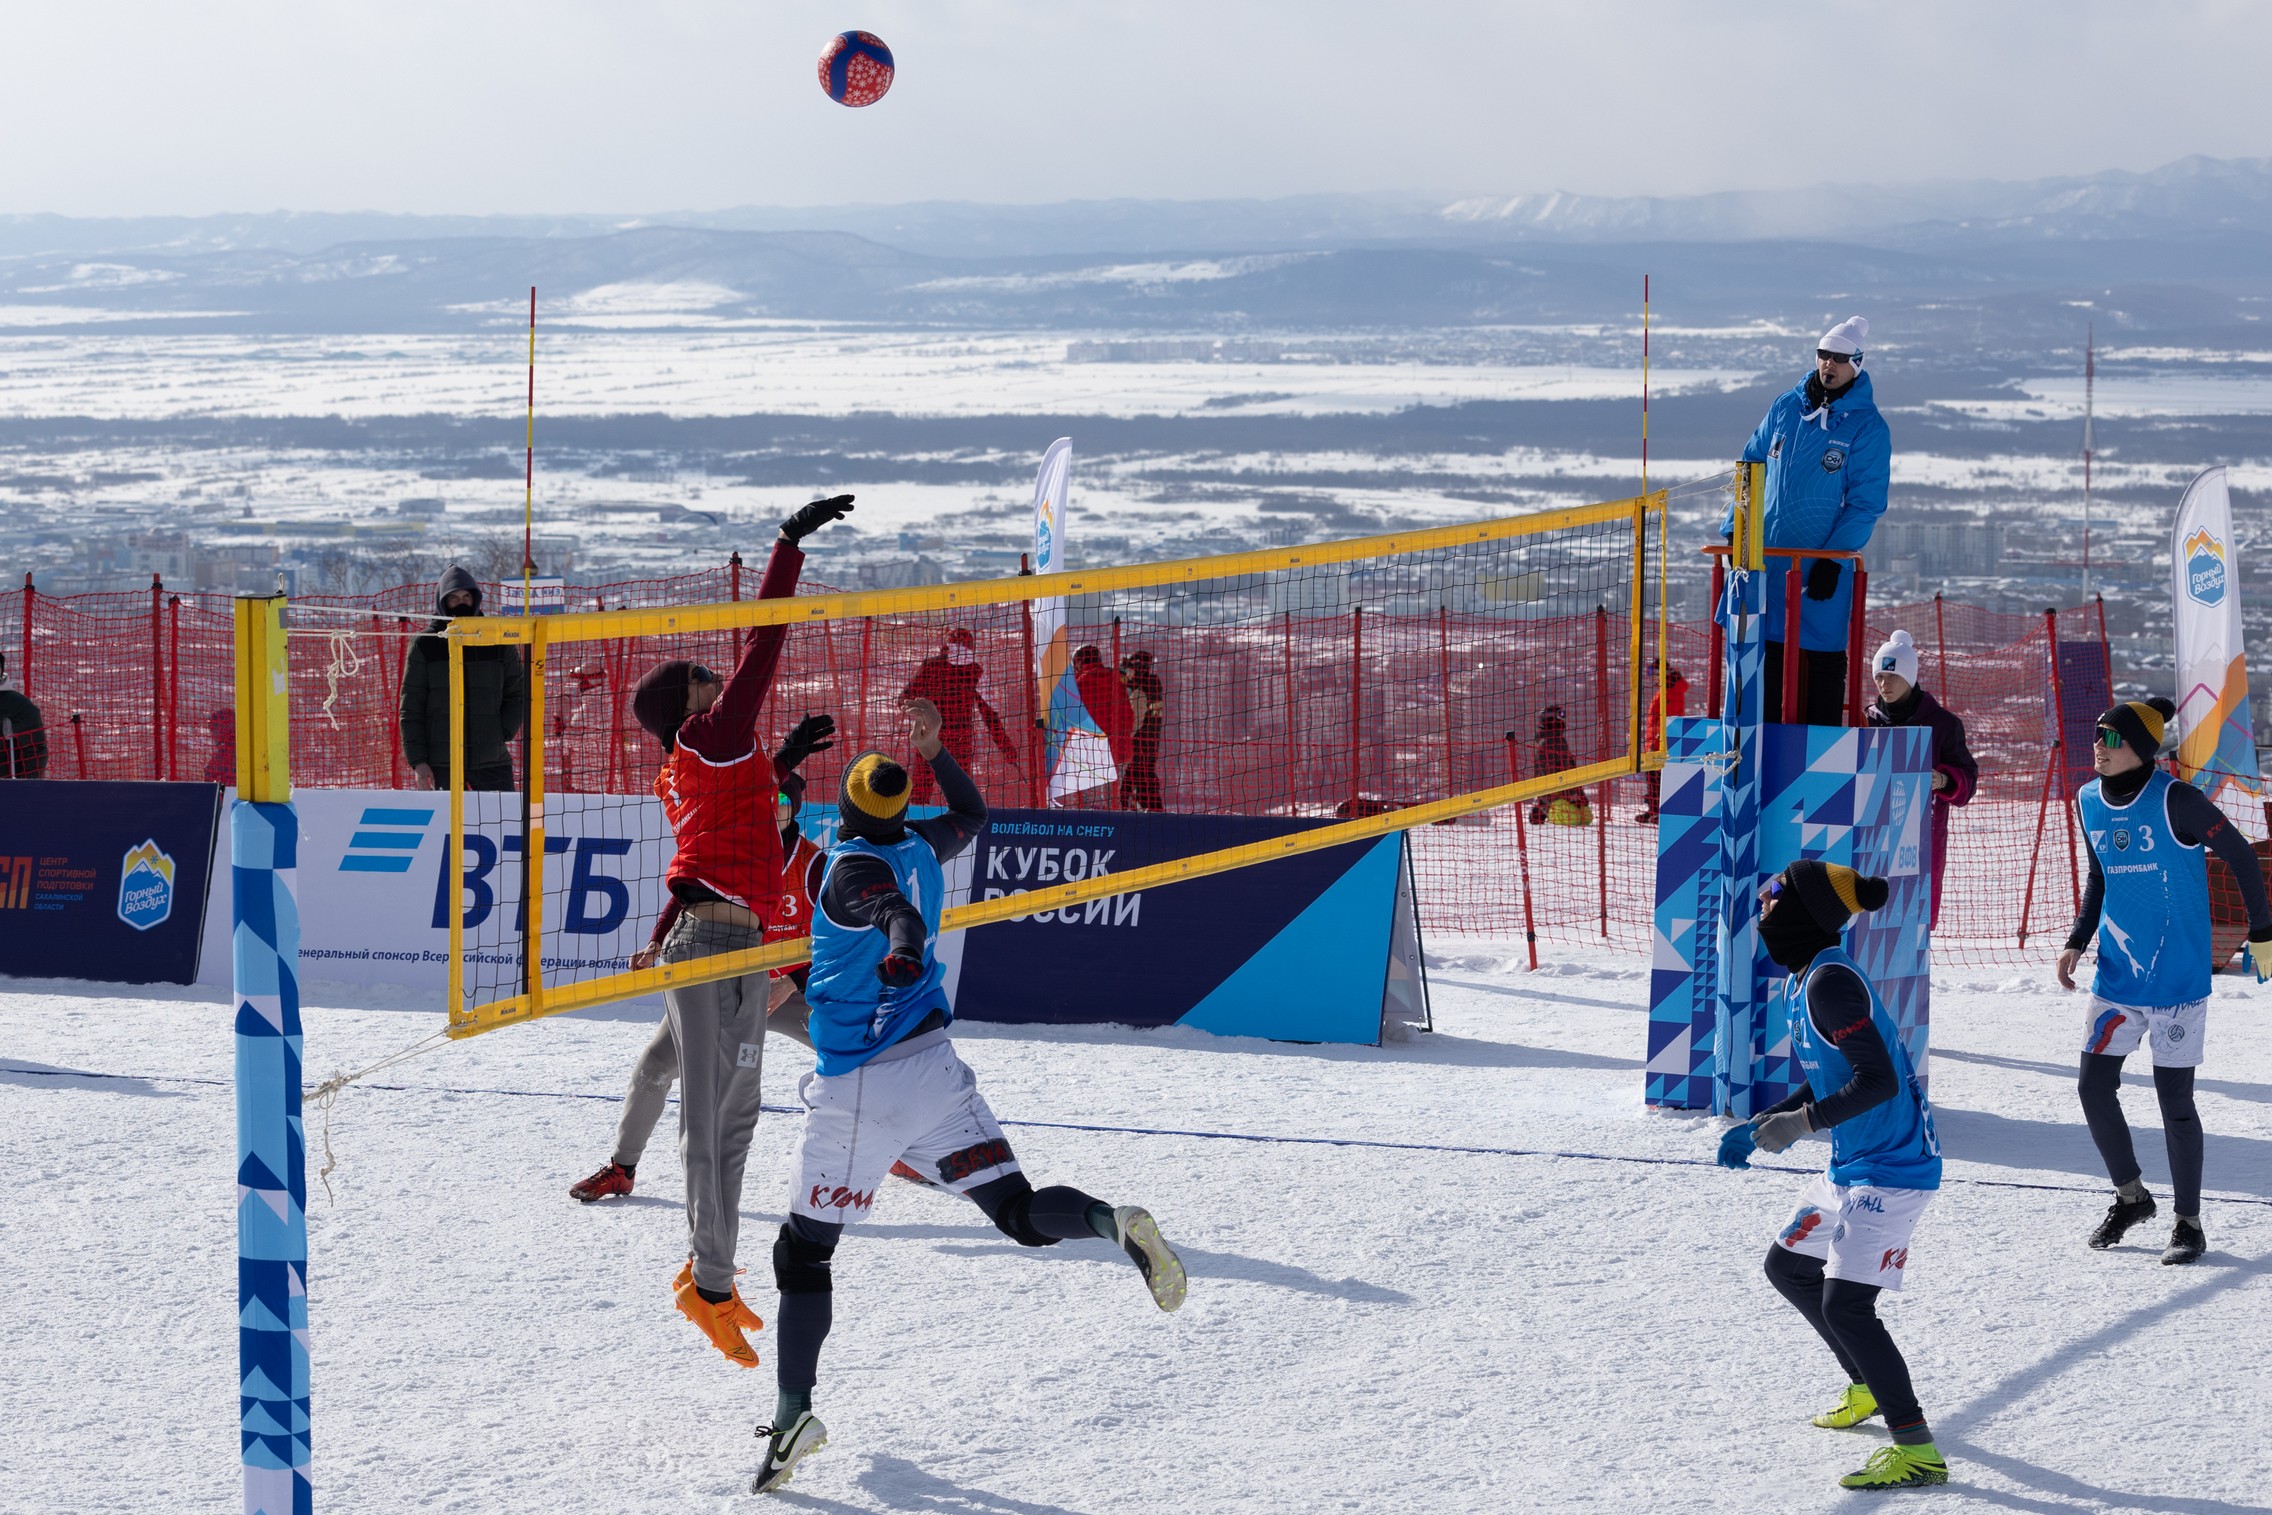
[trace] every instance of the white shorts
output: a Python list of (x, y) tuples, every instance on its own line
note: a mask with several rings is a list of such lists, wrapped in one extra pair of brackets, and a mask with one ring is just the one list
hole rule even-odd
[(2089, 1002), (2083, 1044), (2084, 1052), (2124, 1058), (2138, 1047), (2142, 1036), (2149, 1041), (2152, 1065), (2159, 1067), (2199, 1067), (2204, 1060), (2207, 999), (2167, 1007), (2134, 1007), (2115, 1004), (2093, 994)]
[(924, 1044), (901, 1056), (881, 1058), (840, 1076), (805, 1073), (797, 1088), (807, 1114), (792, 1162), (792, 1213), (840, 1224), (865, 1219), (894, 1162), (902, 1160), (951, 1191), (961, 1194), (984, 1182), (1019, 1171), (1017, 1160), (969, 1070), (943, 1032), (925, 1034)]
[(1825, 1276), (1895, 1291), (1901, 1290), (1912, 1230), (1937, 1191), (1892, 1187), (1836, 1185), (1824, 1174), (1811, 1178), (1790, 1221), (1779, 1231), (1775, 1242), (1788, 1250), (1826, 1261)]

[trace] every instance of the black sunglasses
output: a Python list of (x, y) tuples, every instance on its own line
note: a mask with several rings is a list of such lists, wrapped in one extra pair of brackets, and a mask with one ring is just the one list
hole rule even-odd
[(1860, 357), (1859, 353), (1850, 354), (1818, 349), (1816, 355), (1819, 360), (1833, 361), (1844, 364), (1852, 364), (1857, 362)]
[(712, 683), (716, 681), (714, 674), (704, 666), (696, 664), (689, 667), (687, 676), (689, 683)]

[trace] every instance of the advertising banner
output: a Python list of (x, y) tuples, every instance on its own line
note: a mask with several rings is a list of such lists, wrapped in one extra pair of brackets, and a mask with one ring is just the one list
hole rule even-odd
[[(0, 783), (0, 974), (123, 983), (190, 983), (198, 978), (200, 941), (205, 929), (221, 791), (210, 784), (19, 781)], [(228, 974), (225, 901), (216, 972)]]
[[(1103, 729), (1084, 703), (1072, 659), (1075, 651), (1063, 596), (1034, 601), (1034, 647), (1037, 708), (1045, 712), (1044, 765), (1048, 800), (1057, 801), (1117, 782), (1118, 770)], [(1059, 438), (1047, 448), (1037, 472), (1033, 509), (1033, 561), (1036, 574), (1056, 573), (1068, 567), (1067, 540), (1071, 438)]]
[[(1013, 1023), (1187, 1025), (1219, 1034), (1311, 1042), (1377, 1043), (1380, 1039), (1401, 884), (1409, 890), (1401, 833), (966, 931), (955, 1004), (960, 1018)], [(1272, 817), (1207, 817), (1129, 812), (1015, 810), (995, 812), (971, 850), (971, 900), (978, 901), (1279, 836), (1328, 822)], [(1417, 969), (1415, 950), (1401, 971), (1400, 982)]]
[[(1425, 980), (1404, 842), (1400, 834), (942, 936), (938, 950), (958, 1016), (1018, 1023), (1185, 1024), (1221, 1034), (1313, 1042), (1378, 1042), (1383, 1019), (1426, 1024)], [(392, 985), (430, 992), (436, 1009), (444, 1003), (448, 937), (447, 796), (410, 790), (298, 790), (302, 981)], [(568, 794), (546, 800), (548, 871), (544, 943), (547, 977), (559, 982), (616, 971), (648, 938), (661, 908), (673, 839), (654, 797)], [(948, 907), (1327, 824), (1321, 821), (1055, 810), (995, 812), (976, 842), (947, 866)], [(459, 896), (465, 915), (469, 982), (503, 987), (513, 979), (521, 881), (518, 795), (469, 793), (465, 870)], [(204, 981), (227, 983), (228, 898), (218, 893), (207, 929)], [(806, 831), (825, 846), (833, 815), (808, 806)]]
[(2177, 669), (2178, 764), (2181, 775), (2214, 797), (2261, 795), (2246, 668), (2240, 580), (2225, 469), (2217, 467), (2200, 474), (2186, 489), (2178, 507), (2172, 542), (2174, 640)]
[[(300, 789), (293, 795), (301, 826), (298, 877), (302, 926), (301, 977), (306, 980), (430, 988), (435, 1009), (443, 1004), (448, 934), (448, 795), (424, 791)], [(570, 794), (547, 797), (545, 839), (548, 859), (544, 951), (548, 975), (564, 980), (621, 970), (630, 953), (645, 944), (664, 901), (663, 879), (675, 845), (660, 805), (652, 796)], [(500, 987), (514, 977), (518, 954), (512, 925), (520, 911), (522, 834), (518, 794), (469, 793), (462, 901), (470, 982)], [(208, 931), (205, 982), (226, 983), (228, 901), (222, 897)]]

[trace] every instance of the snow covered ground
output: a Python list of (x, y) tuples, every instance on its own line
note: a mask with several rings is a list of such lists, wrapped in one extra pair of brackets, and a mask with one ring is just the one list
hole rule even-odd
[[(964, 1029), (960, 1040), (1033, 1174), (1153, 1207), (1191, 1267), (1189, 1305), (1167, 1318), (1103, 1243), (1021, 1251), (962, 1202), (895, 1183), (838, 1255), (838, 1316), (819, 1400), (834, 1441), (777, 1501), (786, 1509), (1030, 1515), (1115, 1511), (1859, 1509), (1833, 1485), (1883, 1438), (1807, 1425), (1838, 1389), (1836, 1364), (1760, 1277), (1758, 1261), (1823, 1147), (1814, 1141), (1750, 1174), (1709, 1167), (1717, 1123), (1648, 1113), (1639, 1100), (1645, 978), (1637, 958), (1519, 970), (1513, 949), (1465, 943), (1436, 956), (1437, 1033), (1377, 1050), (1284, 1046), (1168, 1031)], [(671, 1310), (667, 1282), (683, 1249), (678, 1168), (667, 1126), (630, 1200), (582, 1208), (563, 1189), (606, 1158), (619, 1088), (652, 1018), (639, 1010), (520, 1027), (412, 1060), (344, 1096), (331, 1124), (333, 1199), (311, 1185), (317, 1507), (333, 1511), (628, 1512), (744, 1509), (772, 1375), (732, 1370)], [(1954, 1472), (1933, 1508), (2209, 1512), (2263, 1509), (2272, 1420), (2264, 1346), (2272, 1267), (2272, 990), (2220, 982), (2200, 1100), (2208, 1134), (2210, 1256), (2190, 1270), (2157, 1265), (2163, 1223), (2107, 1255), (2082, 1247), (2106, 1190), (2070, 1089), (2080, 1007), (2038, 971), (1939, 978), (1932, 1083), (1952, 1179), (1917, 1234), (1907, 1295), (1886, 1305)], [(9, 1275), (0, 1368), (0, 1510), (161, 1511), (234, 1507), (237, 1483), (229, 1011), (215, 1002), (18, 984), (0, 1003), (0, 1152), (14, 1181), (0, 1230)], [(437, 1019), (420, 1011), (310, 1008), (310, 1082), (413, 1042)], [(795, 1116), (760, 1123), (742, 1234), (754, 1304), (771, 1315), (768, 1258)], [(2166, 1179), (2150, 1091), (2126, 1092), (2150, 1180)], [(773, 1041), (768, 1101), (790, 1100), (798, 1049)]]

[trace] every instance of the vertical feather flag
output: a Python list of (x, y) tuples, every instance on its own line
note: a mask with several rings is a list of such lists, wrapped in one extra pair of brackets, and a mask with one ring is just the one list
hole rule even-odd
[(2180, 775), (2217, 799), (2229, 792), (2254, 798), (2264, 793), (2256, 756), (2245, 656), (2239, 575), (2225, 468), (2217, 467), (2200, 474), (2187, 488), (2179, 504), (2173, 535), (2173, 607), (2177, 676)]
[[(1045, 712), (1044, 768), (1050, 802), (1116, 781), (1117, 769), (1104, 733), (1081, 699), (1072, 662), (1073, 642), (1066, 619), (1067, 604), (1063, 597), (1047, 597), (1034, 601), (1037, 708)], [(1063, 571), (1068, 565), (1065, 547), (1072, 439), (1060, 437), (1049, 446), (1040, 462), (1035, 485), (1033, 525), (1035, 571), (1041, 575)]]

